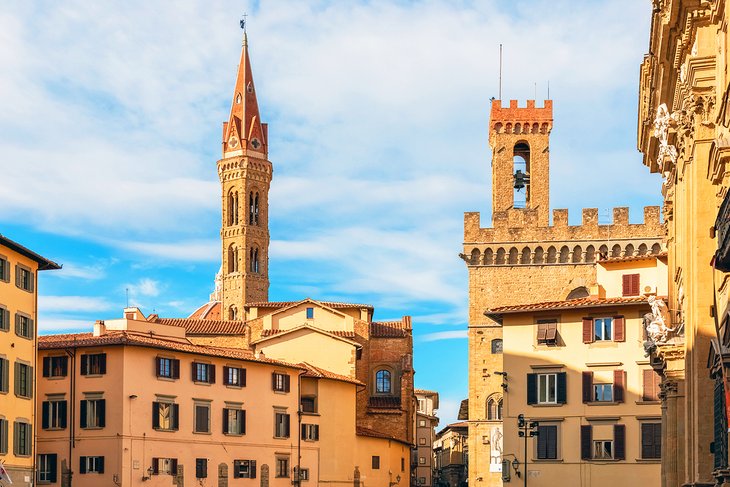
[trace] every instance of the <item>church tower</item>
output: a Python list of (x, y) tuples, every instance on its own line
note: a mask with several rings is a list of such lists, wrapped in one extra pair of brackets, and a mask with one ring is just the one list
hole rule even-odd
[[(511, 220), (516, 218), (523, 222), (533, 222), (540, 226), (549, 226), (549, 138), (553, 123), (552, 100), (546, 100), (543, 108), (535, 108), (535, 100), (528, 100), (526, 107), (518, 108), (517, 100), (512, 100), (509, 107), (502, 107), (501, 100), (494, 99), (492, 103), (490, 122), (489, 142), (493, 153), (492, 166), (492, 208), (493, 222), (500, 217), (507, 217), (508, 212), (513, 214)], [(519, 210), (515, 213), (508, 210)]]
[(269, 284), (268, 267), (269, 234), (268, 225), (268, 197), (273, 168), (268, 158), (267, 125), (261, 122), (248, 49), (247, 37), (244, 30), (241, 58), (237, 74), (229, 118), (223, 125), (222, 156), (217, 165), (222, 192), (222, 224), (221, 228), (222, 262), (220, 281), (221, 319), (241, 319), (244, 303), (267, 301)]

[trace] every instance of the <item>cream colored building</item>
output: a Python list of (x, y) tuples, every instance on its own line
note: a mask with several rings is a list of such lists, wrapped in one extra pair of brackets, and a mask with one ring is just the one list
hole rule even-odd
[[(530, 486), (568, 485), (589, 487), (614, 486), (618, 482), (649, 487), (660, 485), (661, 432), (661, 413), (658, 395), (659, 378), (644, 354), (645, 326), (653, 308), (648, 303), (667, 295), (666, 255), (606, 259), (597, 263), (597, 285), (592, 286), (589, 297), (567, 300), (504, 306), (489, 310), (488, 315), (502, 325), (504, 370), (504, 437), (489, 439), (490, 444), (503, 443), (502, 455), (504, 463), (502, 474), (505, 483), (521, 484), (526, 475)], [(520, 438), (519, 417), (529, 424), (535, 422), (536, 437)]]
[(42, 367), (38, 374), (38, 431), (39, 484), (72, 486), (125, 485), (265, 485), (285, 487), (294, 484), (300, 471), (302, 485), (353, 485), (357, 477), (360, 486), (407, 485), (411, 444), (356, 425), (357, 394), (365, 385), (352, 376), (334, 373), (305, 362), (294, 364), (268, 357), (262, 351), (195, 344), (180, 323), (164, 324), (134, 308), (127, 308), (123, 318), (96, 322), (92, 333), (42, 336), (39, 344)]
[(466, 263), (469, 275), (469, 326), (468, 330), (469, 356), (469, 484), (476, 487), (502, 485), (502, 454), (493, 438), (502, 436), (503, 372), (508, 371), (502, 359), (502, 326), (484, 314), (488, 309), (512, 304), (562, 300), (585, 297), (597, 281), (596, 262), (600, 256), (624, 257), (643, 256), (662, 252), (663, 227), (658, 206), (644, 208), (642, 224), (629, 223), (629, 208), (614, 208), (611, 216), (604, 214), (602, 222), (597, 208), (583, 208), (581, 225), (569, 225), (567, 209), (554, 209), (550, 220), (549, 191), (550, 139), (553, 128), (553, 101), (546, 99), (541, 107), (531, 99), (521, 106), (515, 99), (506, 104), (500, 100), (492, 100), (488, 133), (492, 156), (492, 204), (491, 227), (482, 227), (481, 214), (472, 212), (464, 214), (464, 242), (461, 257)]
[[(728, 363), (714, 363), (728, 351), (711, 348), (711, 342), (728, 344), (725, 334), (728, 296), (728, 275), (712, 271), (712, 258), (720, 242), (715, 231), (718, 210), (730, 187), (730, 180), (726, 166), (730, 149), (730, 121), (728, 99), (730, 37), (728, 33), (730, 6), (726, 1), (655, 0), (645, 8), (652, 13), (648, 51), (641, 66), (638, 119), (638, 147), (644, 156), (644, 163), (650, 170), (663, 176), (662, 190), (669, 257), (669, 307), (671, 314), (655, 340), (652, 355), (662, 376), (664, 451), (662, 467), (662, 485), (668, 487), (726, 485), (729, 481), (726, 401), (723, 380)], [(722, 327), (719, 334), (715, 324), (715, 316)]]
[(465, 420), (448, 425), (437, 433), (434, 442), (434, 487), (465, 487), (467, 483), (468, 463), (468, 424)]
[(433, 446), (435, 435), (435, 429), (438, 424), (439, 420), (436, 414), (439, 407), (439, 397), (438, 392), (421, 389), (415, 389), (416, 401), (417, 406), (415, 415), (414, 415), (416, 423), (415, 430), (415, 446), (414, 457), (412, 462), (413, 472), (413, 477), (412, 484), (418, 486), (424, 486), (431, 487), (433, 485), (433, 471), (434, 467), (433, 456)]
[(37, 426), (35, 412), (36, 388), (35, 382), (38, 306), (38, 271), (56, 269), (60, 266), (0, 234), (0, 460), (15, 485), (26, 486), (33, 485), (35, 465), (34, 438)]

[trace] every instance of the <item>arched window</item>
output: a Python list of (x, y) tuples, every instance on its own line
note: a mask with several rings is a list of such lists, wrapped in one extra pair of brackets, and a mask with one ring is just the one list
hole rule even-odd
[[(530, 174), (530, 148), (528, 144), (524, 142), (519, 142), (514, 146), (513, 153), (513, 177), (515, 183), (521, 182), (521, 185), (513, 189), (513, 208), (525, 208), (529, 206), (530, 198), (530, 187), (529, 180), (524, 177)], [(519, 124), (515, 125), (515, 133), (520, 133)]]
[(503, 352), (503, 340), (501, 339), (493, 339), (491, 342), (491, 353), (494, 354), (502, 354)]
[(559, 260), (560, 263), (567, 263), (569, 258), (569, 249), (567, 246), (563, 246), (560, 251), (560, 255)]
[(566, 298), (566, 300), (570, 300), (584, 298), (589, 297), (590, 293), (587, 287), (583, 286), (580, 286), (575, 288), (570, 292)]
[(237, 309), (235, 305), (231, 305), (229, 308), (229, 320), (237, 320), (238, 318)]
[(608, 258), (609, 254), (608, 248), (605, 244), (600, 246), (599, 251), (599, 258), (600, 260), (604, 260)]
[(639, 246), (638, 250), (638, 254), (639, 256), (643, 256), (647, 254), (648, 252), (648, 248), (646, 244), (644, 243), (643, 243)]
[(382, 369), (376, 372), (376, 393), (384, 394), (388, 394), (392, 393), (391, 376), (391, 372), (384, 369)]
[(238, 192), (232, 190), (228, 192), (227, 205), (227, 224), (230, 226), (238, 223)]
[(651, 253), (654, 254), (659, 254), (661, 251), (661, 246), (659, 243), (655, 243), (652, 247), (651, 249)]
[(621, 256), (621, 247), (619, 244), (615, 244), (612, 248), (611, 257), (617, 257)]
[(543, 264), (544, 262), (544, 251), (542, 247), (538, 246), (535, 250), (534, 255), (534, 263), (537, 264)]
[(548, 250), (547, 259), (547, 263), (556, 263), (557, 259), (557, 251), (555, 247), (554, 246), (550, 246)]
[(258, 226), (259, 224), (259, 193), (257, 192), (254, 197), (254, 224)]
[(497, 265), (501, 265), (505, 263), (505, 252), (504, 248), (499, 248), (497, 251), (496, 256), (496, 260), (495, 262)]
[(523, 264), (530, 264), (531, 258), (531, 252), (529, 248), (525, 246), (522, 250), (520, 263)]
[(518, 250), (514, 247), (512, 247), (509, 252), (509, 264), (517, 264), (518, 260)]
[(479, 249), (475, 248), (471, 251), (471, 255), (470, 262), (473, 265), (478, 265), (479, 263), (480, 257), (480, 253)]
[(235, 244), (231, 244), (228, 249), (228, 273), (238, 272), (238, 250)]
[(253, 225), (255, 220), (254, 219), (254, 193), (250, 191), (249, 196), (249, 216), (248, 214), (249, 225)]
[(491, 396), (487, 401), (487, 419), (493, 421), (497, 421), (502, 420), (502, 409), (503, 399), (500, 397)]
[(591, 263), (595, 262), (595, 249), (593, 245), (589, 245), (586, 250), (585, 257), (585, 262)]
[(487, 248), (484, 253), (483, 258), (483, 264), (486, 265), (492, 265), (494, 260), (493, 250), (491, 248)]
[(581, 246), (577, 245), (578, 246), (575, 246), (573, 250), (572, 261), (574, 263), (580, 263), (582, 258), (582, 250)]
[(625, 248), (624, 256), (629, 257), (633, 256), (634, 254), (634, 248), (633, 244), (629, 243)]
[(258, 249), (251, 246), (249, 253), (249, 270), (254, 273), (259, 273), (259, 268)]

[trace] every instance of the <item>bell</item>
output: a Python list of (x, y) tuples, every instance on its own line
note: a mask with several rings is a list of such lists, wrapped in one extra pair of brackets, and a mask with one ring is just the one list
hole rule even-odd
[(514, 175), (514, 187), (518, 192), (522, 189), (529, 183), (530, 177), (525, 173), (518, 169)]

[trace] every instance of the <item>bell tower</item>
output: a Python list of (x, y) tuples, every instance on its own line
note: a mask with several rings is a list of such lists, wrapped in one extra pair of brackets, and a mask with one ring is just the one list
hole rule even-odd
[(216, 163), (222, 191), (221, 241), (222, 245), (221, 296), (222, 305), (221, 318), (229, 320), (241, 319), (243, 305), (250, 302), (267, 301), (269, 288), (268, 265), (269, 234), (268, 225), (268, 197), (273, 168), (268, 158), (268, 148), (267, 125), (261, 122), (248, 49), (247, 35), (244, 30), (241, 58), (237, 74), (229, 118), (223, 125), (222, 158)]
[(507, 218), (509, 213), (521, 213), (519, 221), (533, 221), (539, 226), (549, 226), (549, 138), (553, 123), (552, 100), (545, 100), (543, 108), (536, 108), (534, 100), (527, 100), (527, 107), (518, 107), (517, 100), (510, 100), (510, 107), (502, 107), (501, 100), (494, 99), (491, 108), (489, 141), (492, 152), (492, 221), (501, 218)]

